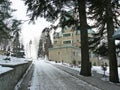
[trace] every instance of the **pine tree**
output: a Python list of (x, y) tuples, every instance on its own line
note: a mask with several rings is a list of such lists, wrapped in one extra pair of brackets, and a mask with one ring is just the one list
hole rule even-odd
[(17, 32), (16, 31), (16, 30), (20, 30), (20, 28), (18, 26), (21, 24), (19, 20), (14, 19), (12, 16), (12, 12), (16, 11), (10, 7), (11, 3), (9, 0), (0, 0), (0, 37), (1, 41), (0, 39), (1, 46), (3, 44), (5, 49), (3, 50), (8, 50), (6, 48), (8, 47), (10, 43), (12, 38), (13, 38), (13, 33)]
[(5, 23), (6, 20), (10, 18), (11, 18), (10, 12), (11, 12), (10, 6), (10, 2), (6, 0), (1, 0), (0, 3), (0, 38), (8, 38), (9, 37), (9, 33), (10, 27), (9, 29), (7, 23)]
[(16, 32), (14, 39), (13, 37), (13, 41), (12, 45), (13, 43), (12, 52), (12, 56), (17, 57), (23, 58), (25, 54), (24, 53), (24, 47), (20, 42), (20, 33), (18, 32)]
[(52, 44), (50, 34), (50, 29), (52, 28), (45, 28), (42, 33), (46, 34), (45, 35), (45, 39), (44, 44), (45, 55), (47, 55), (48, 60), (49, 58), (49, 48), (53, 47), (52, 46)]
[(44, 57), (44, 50), (43, 45), (43, 41), (40, 37), (39, 44), (38, 53), (38, 57)]
[(114, 33), (114, 29), (113, 16), (112, 7), (111, 0), (106, 0), (106, 4), (107, 4), (106, 8), (106, 12), (107, 18), (106, 16), (107, 20), (106, 22), (107, 24), (107, 32), (108, 36), (107, 34), (108, 42), (108, 51), (110, 66), (110, 78), (109, 78), (111, 82), (119, 83), (117, 82), (119, 82), (118, 73), (117, 60), (116, 55), (115, 42), (112, 38), (112, 36)]
[(66, 7), (68, 7), (68, 9), (73, 8), (75, 5), (76, 2), (78, 4), (76, 4), (79, 9), (78, 11), (80, 15), (79, 14), (80, 20), (81, 36), (81, 38), (82, 44), (81, 42), (82, 49), (81, 47), (82, 51), (81, 49), (82, 53), (82, 57), (81, 61), (82, 59), (81, 75), (88, 76), (92, 75), (91, 74), (91, 71), (89, 59), (89, 53), (88, 42), (88, 38), (87, 34), (88, 35), (87, 31), (88, 27), (87, 29), (86, 14), (86, 1), (82, 0), (75, 0), (77, 1), (73, 0), (40, 0), (42, 1), (38, 0), (24, 0), (26, 5), (28, 6), (28, 11), (30, 11), (31, 12), (30, 17), (31, 15), (31, 20), (33, 20), (33, 22), (36, 18), (41, 17), (47, 18), (45, 19), (48, 21), (52, 21), (52, 22), (56, 20), (59, 17), (63, 15), (64, 15), (64, 11), (66, 11)]
[(80, 74), (86, 76), (91, 76), (91, 69), (90, 65), (91, 67), (89, 59), (89, 54), (88, 39), (88, 30), (87, 32), (88, 29), (87, 24), (86, 9), (86, 1), (84, 0), (77, 0), (78, 2), (78, 9), (80, 21), (80, 26), (81, 30), (80, 28), (81, 32), (81, 58), (82, 56), (81, 60), (82, 59), (81, 63), (82, 61), (81, 66), (81, 70)]
[(99, 44), (97, 40), (101, 41), (99, 40), (105, 36), (103, 35), (107, 33), (108, 47), (108, 56), (110, 64), (110, 77), (109, 77), (111, 82), (115, 82), (115, 83), (119, 82), (118, 75), (116, 55), (115, 46), (115, 42), (112, 38), (112, 36), (116, 28), (120, 26), (120, 20), (119, 22), (118, 17), (120, 14), (118, 11), (118, 10), (120, 7), (119, 0), (88, 0), (92, 3), (91, 4), (89, 8), (89, 14), (91, 14), (90, 19), (95, 19), (96, 21), (95, 25), (94, 26), (98, 28), (99, 31), (97, 35), (96, 34), (97, 38), (95, 38), (95, 42), (96, 40), (97, 42), (95, 45)]

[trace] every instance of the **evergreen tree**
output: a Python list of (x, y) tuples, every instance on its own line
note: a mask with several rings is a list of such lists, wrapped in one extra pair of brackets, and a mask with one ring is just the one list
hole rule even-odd
[(66, 6), (69, 9), (75, 7), (75, 3), (77, 3), (76, 6), (77, 4), (79, 15), (80, 20), (81, 36), (81, 42), (82, 40), (81, 47), (82, 54), (81, 57), (82, 55), (81, 59), (82, 57), (81, 61), (82, 59), (81, 75), (88, 76), (92, 75), (91, 74), (91, 71), (89, 59), (89, 53), (88, 42), (88, 38), (87, 34), (88, 35), (87, 31), (88, 27), (87, 29), (86, 11), (86, 1), (84, 0), (75, 0), (77, 1), (73, 0), (24, 0), (26, 5), (28, 5), (28, 11), (32, 12), (31, 13), (30, 16), (33, 21), (40, 16), (41, 17), (47, 18), (45, 19), (48, 21), (52, 21), (52, 22), (58, 18), (60, 16), (64, 15), (64, 11), (66, 11)]
[(14, 37), (13, 33), (14, 33), (19, 30), (20, 30), (19, 25), (22, 23), (20, 21), (13, 18), (12, 16), (12, 12), (16, 11), (10, 7), (11, 3), (9, 0), (0, 0), (0, 44), (2, 45), (3, 44), (5, 49), (3, 50), (8, 50), (5, 48), (7, 48), (12, 40), (10, 40)]
[(18, 32), (17, 31), (13, 39), (13, 43), (12, 52), (12, 56), (17, 57), (23, 58), (24, 56), (24, 47), (20, 42), (20, 33)]
[(43, 41), (40, 37), (39, 44), (38, 53), (38, 57), (44, 57), (44, 53), (43, 48), (44, 50), (43, 45)]
[(7, 22), (6, 24), (7, 19), (11, 18), (10, 12), (11, 12), (10, 6), (10, 2), (7, 0), (1, 0), (0, 3), (0, 38), (8, 38), (9, 37), (9, 33), (10, 27), (9, 29), (7, 24)]
[(82, 58), (81, 65), (81, 70), (80, 74), (86, 76), (91, 76), (91, 69), (90, 65), (91, 67), (89, 60), (89, 55), (88, 40), (88, 28), (87, 24), (86, 11), (86, 1), (84, 0), (77, 0), (78, 2), (78, 9), (80, 21), (80, 25), (81, 35), (81, 60)]
[(110, 64), (110, 77), (109, 77), (111, 82), (115, 82), (115, 83), (119, 82), (118, 75), (116, 55), (115, 47), (115, 43), (113, 39), (112, 40), (112, 36), (115, 30), (115, 28), (119, 27), (120, 21), (118, 19), (118, 15), (120, 15), (120, 12), (119, 14), (118, 10), (120, 7), (119, 0), (88, 0), (92, 3), (91, 4), (89, 8), (89, 14), (91, 14), (90, 19), (94, 19), (96, 20), (96, 24), (93, 26), (98, 27), (99, 32), (98, 33), (97, 35), (96, 33), (97, 38), (95, 38), (95, 42), (96, 40), (97, 42), (95, 45), (99, 44), (97, 40), (99, 40), (100, 42), (101, 38), (103, 38), (105, 33), (107, 33), (108, 47), (108, 56)]
[(52, 46), (52, 44), (50, 36), (50, 29), (52, 28), (45, 28), (42, 33), (44, 33), (45, 37), (44, 44), (45, 56), (46, 54), (49, 60), (49, 48), (53, 47)]
[(107, 17), (105, 18), (107, 18), (106, 22), (107, 26), (107, 32), (108, 36), (107, 34), (108, 42), (108, 51), (110, 66), (110, 78), (109, 78), (111, 82), (113, 82), (118, 83), (119, 81), (118, 73), (117, 60), (116, 55), (115, 42), (112, 38), (112, 36), (114, 33), (114, 27), (113, 18), (112, 5), (111, 1), (113, 0), (106, 0), (106, 5), (107, 3), (106, 9), (106, 13)]

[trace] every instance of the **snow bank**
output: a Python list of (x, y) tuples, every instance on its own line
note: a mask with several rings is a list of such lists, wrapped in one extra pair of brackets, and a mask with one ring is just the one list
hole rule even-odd
[(8, 65), (16, 65), (28, 62), (29, 61), (24, 58), (19, 58), (13, 57), (9, 57), (10, 59), (10, 61), (6, 60), (3, 60), (7, 57), (6, 56), (0, 55), (0, 66), (1, 64)]
[[(71, 69), (73, 69), (80, 72), (81, 68), (77, 66), (72, 66), (71, 68), (71, 65), (64, 63), (65, 64), (60, 63), (56, 63), (53, 61), (48, 61), (49, 63), (61, 65), (67, 67)], [(97, 72), (95, 73), (104, 74), (104, 71), (103, 71), (101, 66), (92, 66), (92, 69), (90, 70)], [(107, 71), (106, 69), (105, 73), (108, 77), (109, 75), (109, 67), (107, 67)], [(118, 67), (118, 72), (119, 78), (120, 80), (120, 67)]]
[(0, 74), (4, 73), (13, 69), (13, 68), (8, 67), (4, 67), (0, 66)]
[(2, 65), (9, 65), (14, 66), (12, 65), (17, 65), (21, 64), (26, 63), (29, 61), (31, 61), (29, 60), (31, 59), (27, 60), (24, 58), (19, 58), (13, 57), (9, 57), (10, 59), (10, 61), (6, 60), (3, 60), (8, 56), (2, 55), (0, 55), (0, 74), (3, 73), (7, 72), (8, 71), (13, 69), (9, 67), (2, 67)]

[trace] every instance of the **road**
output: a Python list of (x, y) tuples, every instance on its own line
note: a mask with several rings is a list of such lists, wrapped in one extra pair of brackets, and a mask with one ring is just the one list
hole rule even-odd
[(57, 68), (49, 63), (46, 62), (42, 60), (38, 61), (35, 61), (35, 66), (33, 76), (31, 85), (30, 90), (100, 90), (93, 86), (75, 77)]

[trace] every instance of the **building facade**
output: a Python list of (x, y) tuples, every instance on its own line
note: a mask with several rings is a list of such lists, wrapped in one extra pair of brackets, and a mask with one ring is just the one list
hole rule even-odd
[[(54, 33), (53, 46), (52, 48), (49, 48), (49, 59), (54, 61), (67, 63), (74, 64), (80, 64), (81, 62), (81, 46), (80, 42), (81, 44), (80, 34), (80, 30), (76, 30), (74, 26), (70, 26), (72, 27), (65, 27), (64, 30), (63, 30), (60, 32), (58, 32)], [(92, 33), (94, 33), (94, 31), (90, 29), (88, 31), (88, 37), (92, 37)], [(92, 54), (91, 55), (92, 57)]]

